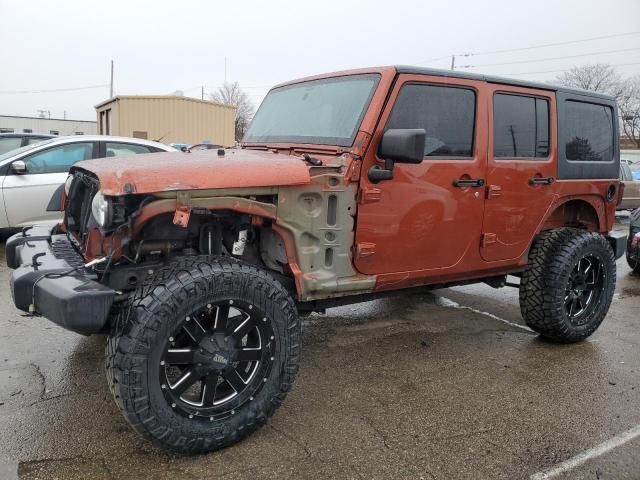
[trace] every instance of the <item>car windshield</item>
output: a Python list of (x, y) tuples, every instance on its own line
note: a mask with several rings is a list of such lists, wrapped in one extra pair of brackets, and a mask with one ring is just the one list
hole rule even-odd
[(379, 79), (378, 74), (362, 74), (309, 81), (277, 88), (270, 91), (262, 103), (245, 135), (243, 142), (248, 143), (304, 143), (348, 146), (352, 144), (356, 133)]
[(35, 143), (28, 145), (15, 149), (9, 151), (0, 155), (0, 163), (1, 163), (8, 159), (18, 156), (23, 153), (48, 143), (50, 143), (54, 140), (46, 140), (46, 139), (41, 142)]

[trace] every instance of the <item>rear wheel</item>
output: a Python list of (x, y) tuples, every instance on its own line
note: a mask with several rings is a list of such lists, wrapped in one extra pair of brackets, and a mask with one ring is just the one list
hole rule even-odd
[(534, 330), (550, 340), (565, 343), (580, 341), (591, 335), (601, 324), (609, 308), (614, 293), (616, 272), (615, 259), (610, 246), (602, 235), (569, 228), (564, 228), (543, 233), (536, 239), (530, 251), (528, 268), (523, 274), (520, 285), (520, 307), (525, 322)]
[(183, 453), (215, 450), (237, 442), (263, 425), (284, 400), (298, 370), (300, 326), (293, 301), (283, 286), (266, 272), (232, 259), (211, 259), (196, 257), (182, 260), (159, 272), (157, 280), (133, 299), (125, 319), (115, 322), (107, 347), (107, 374), (118, 406), (133, 427), (162, 448)]

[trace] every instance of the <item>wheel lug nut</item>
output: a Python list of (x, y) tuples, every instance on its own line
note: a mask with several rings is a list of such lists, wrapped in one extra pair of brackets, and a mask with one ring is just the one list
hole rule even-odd
[(169, 337), (169, 341), (172, 342), (174, 341), (174, 337)]
[(193, 418), (193, 414), (190, 414), (189, 417), (191, 420)]
[(175, 402), (174, 404), (173, 402), (171, 406), (173, 407), (171, 408), (173, 408), (177, 407), (176, 406)]
[(161, 361), (160, 364), (162, 366), (166, 365), (165, 364), (165, 361)]

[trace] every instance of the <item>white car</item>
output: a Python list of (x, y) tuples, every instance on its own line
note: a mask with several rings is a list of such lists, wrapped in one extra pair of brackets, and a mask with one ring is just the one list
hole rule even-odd
[(134, 138), (96, 135), (57, 137), (10, 151), (0, 156), (0, 180), (1, 184), (0, 197), (0, 229), (12, 229), (42, 223), (59, 221), (61, 213), (57, 211), (47, 211), (48, 206), (57, 192), (61, 192), (69, 169), (75, 163), (83, 160), (124, 155), (178, 151), (174, 148), (157, 142)]

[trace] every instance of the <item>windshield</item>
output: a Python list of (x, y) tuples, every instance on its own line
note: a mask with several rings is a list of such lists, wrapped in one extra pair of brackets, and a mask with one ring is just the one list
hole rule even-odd
[(245, 135), (243, 142), (250, 143), (304, 143), (348, 146), (352, 144), (363, 116), (379, 79), (378, 74), (366, 74), (316, 80), (285, 86), (271, 90), (262, 103)]
[(47, 143), (50, 143), (54, 140), (46, 140), (46, 139), (41, 142), (35, 143), (28, 145), (15, 149), (9, 151), (0, 155), (0, 163), (6, 160), (19, 155), (25, 152), (32, 150), (33, 148), (41, 146)]

